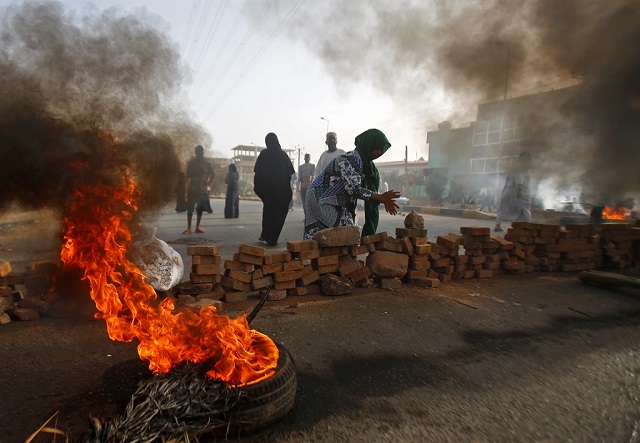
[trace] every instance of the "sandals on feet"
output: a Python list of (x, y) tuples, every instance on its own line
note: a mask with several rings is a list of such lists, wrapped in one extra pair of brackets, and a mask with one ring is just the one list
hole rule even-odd
[(190, 234), (192, 233), (191, 229), (187, 229), (182, 233), (185, 234)]
[(199, 228), (198, 228), (195, 230), (197, 231), (195, 232), (201, 234), (205, 232), (201, 229)]

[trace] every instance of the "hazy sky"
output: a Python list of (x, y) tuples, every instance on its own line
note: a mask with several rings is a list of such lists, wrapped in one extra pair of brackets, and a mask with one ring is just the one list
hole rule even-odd
[[(447, 118), (447, 106), (434, 90), (430, 97), (441, 104), (435, 110), (425, 90), (418, 93), (425, 95), (424, 107), (395, 100), (386, 92), (366, 81), (344, 84), (337, 82), (326, 64), (308, 49), (310, 42), (299, 41), (287, 31), (313, 3), (305, 1), (226, 0), (103, 0), (94, 3), (81, 0), (62, 0), (68, 11), (79, 16), (89, 9), (99, 11), (114, 7), (122, 13), (143, 14), (175, 42), (185, 63), (185, 86), (193, 116), (211, 133), (213, 144), (207, 147), (218, 155), (230, 157), (231, 148), (239, 144), (264, 146), (264, 136), (269, 132), (277, 133), (283, 147), (299, 149), (302, 154), (310, 153), (314, 162), (325, 148), (324, 137), (327, 128), (338, 133), (338, 146), (346, 150), (352, 149), (355, 135), (376, 126), (388, 135), (392, 148), (381, 161), (403, 160), (407, 144), (410, 160), (427, 156), (426, 132), (435, 128), (434, 122)], [(0, 6), (6, 6), (20, 2), (0, 0)], [(332, 25), (329, 21), (326, 25), (327, 33), (331, 33)]]

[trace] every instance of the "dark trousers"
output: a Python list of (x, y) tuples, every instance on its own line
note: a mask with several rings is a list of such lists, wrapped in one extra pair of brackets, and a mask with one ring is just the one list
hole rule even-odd
[(235, 195), (227, 195), (225, 199), (224, 216), (226, 218), (239, 218), (239, 198), (237, 194)]
[(289, 211), (289, 205), (291, 200), (276, 200), (274, 201), (268, 200), (263, 202), (262, 232), (261, 237), (271, 246), (275, 245), (278, 241), (281, 232), (287, 215)]

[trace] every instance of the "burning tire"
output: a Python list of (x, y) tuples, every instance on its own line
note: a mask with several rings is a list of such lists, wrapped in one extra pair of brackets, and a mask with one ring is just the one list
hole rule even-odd
[(123, 414), (114, 418), (109, 418), (104, 421), (92, 418), (92, 428), (80, 441), (98, 443), (120, 441), (156, 441), (181, 437), (187, 435), (196, 437), (209, 435), (219, 438), (237, 437), (258, 431), (284, 418), (294, 408), (297, 385), (297, 376), (294, 362), (289, 352), (281, 345), (274, 343), (280, 352), (275, 373), (267, 379), (242, 387), (230, 387), (221, 381), (209, 379), (198, 365), (187, 365), (173, 369), (169, 375), (150, 378), (139, 384)]
[(294, 408), (297, 385), (297, 379), (295, 366), (292, 356), (282, 345), (276, 343), (280, 353), (276, 373), (267, 379), (251, 385), (236, 388), (241, 394), (241, 399), (234, 410), (225, 415), (229, 426), (225, 429), (218, 429), (213, 433), (219, 437), (236, 437), (242, 434), (252, 433), (271, 425), (285, 417)]

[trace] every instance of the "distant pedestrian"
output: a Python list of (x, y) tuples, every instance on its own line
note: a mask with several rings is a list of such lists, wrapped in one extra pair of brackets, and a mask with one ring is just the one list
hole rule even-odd
[(175, 211), (179, 213), (185, 212), (188, 208), (186, 198), (186, 178), (185, 173), (181, 171), (178, 176), (178, 178), (175, 189), (176, 193), (176, 204)]
[[(292, 192), (292, 196), (296, 194), (297, 182), (297, 176), (295, 172), (294, 172), (291, 177), (290, 185)], [(289, 210), (292, 211), (294, 210), (293, 196), (289, 204)]]
[(254, 167), (254, 192), (263, 202), (262, 230), (259, 240), (266, 242), (268, 246), (276, 246), (287, 215), (292, 198), (291, 179), (295, 171), (288, 155), (282, 150), (276, 134), (270, 132), (265, 138), (266, 149), (260, 152)]
[(529, 170), (531, 162), (531, 154), (527, 152), (522, 152), (519, 156), (517, 165), (514, 170), (507, 175), (505, 183), (500, 199), (494, 232), (503, 232), (501, 225), (502, 221), (506, 220), (513, 221), (531, 221), (531, 204), (530, 181)]
[(326, 143), (328, 149), (322, 153), (320, 157), (316, 166), (317, 175), (321, 173), (331, 162), (334, 159), (340, 155), (344, 154), (346, 152), (344, 150), (337, 148), (337, 134), (334, 132), (328, 132), (326, 135), (325, 145)]
[(298, 172), (298, 181), (300, 189), (300, 195), (302, 204), (304, 205), (307, 190), (309, 186), (313, 180), (315, 175), (315, 165), (312, 163), (310, 163), (311, 156), (307, 153), (304, 157), (304, 164), (300, 165)]
[(196, 233), (205, 233), (200, 227), (203, 212), (213, 213), (209, 199), (209, 187), (214, 176), (213, 166), (204, 158), (204, 149), (201, 145), (195, 146), (195, 157), (188, 161), (186, 174), (187, 184), (187, 218), (188, 228), (182, 233), (187, 234), (192, 234), (192, 218), (194, 209), (197, 215), (196, 228)]
[(493, 204), (493, 195), (488, 187), (482, 187), (479, 192), (478, 199), (479, 209), (477, 210), (482, 211), (486, 209), (488, 212), (492, 212)]
[(227, 186), (225, 202), (224, 214), (225, 218), (239, 218), (239, 204), (238, 183), (239, 179), (237, 169), (235, 164), (230, 164), (228, 167), (228, 171), (225, 180)]

